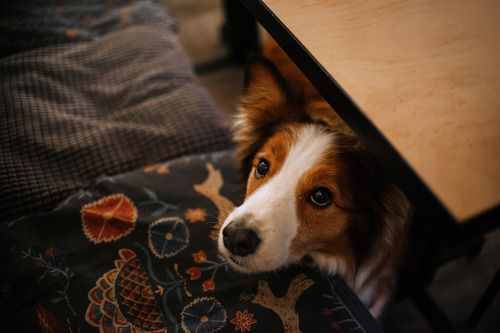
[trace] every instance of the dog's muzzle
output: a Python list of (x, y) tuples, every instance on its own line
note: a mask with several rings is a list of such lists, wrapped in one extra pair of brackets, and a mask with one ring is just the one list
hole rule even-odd
[(223, 239), (223, 243), (227, 250), (232, 254), (237, 256), (244, 257), (249, 255), (255, 252), (261, 241), (261, 240), (257, 234), (253, 229), (244, 227), (239, 223), (235, 222), (231, 222), (222, 230)]

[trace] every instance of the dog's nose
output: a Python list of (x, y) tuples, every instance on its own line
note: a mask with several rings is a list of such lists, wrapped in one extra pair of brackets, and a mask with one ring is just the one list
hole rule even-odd
[(243, 257), (248, 255), (254, 253), (261, 240), (253, 229), (245, 228), (234, 222), (230, 222), (223, 230), (223, 242), (225, 246), (232, 254), (237, 255)]

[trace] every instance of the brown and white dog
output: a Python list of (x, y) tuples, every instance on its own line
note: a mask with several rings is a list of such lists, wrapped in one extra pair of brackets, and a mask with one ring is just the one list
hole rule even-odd
[(218, 240), (219, 251), (231, 266), (242, 272), (253, 273), (275, 270), (308, 257), (324, 272), (341, 275), (351, 286), (375, 317), (379, 316), (393, 286), (395, 274), (402, 257), (406, 242), (406, 221), (410, 205), (404, 195), (389, 179), (375, 159), (367, 152), (358, 139), (340, 119), (291, 61), (274, 43), (265, 54), (276, 61), (276, 65), (267, 58), (261, 57), (253, 59), (247, 70), (244, 94), (239, 117), (235, 125), (235, 139), (238, 145), (237, 153), (241, 168), (248, 177), (245, 202), (229, 214), (221, 227)]

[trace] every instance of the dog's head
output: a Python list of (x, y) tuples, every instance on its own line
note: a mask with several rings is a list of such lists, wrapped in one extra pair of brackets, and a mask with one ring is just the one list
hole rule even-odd
[(248, 68), (240, 117), (236, 124), (235, 140), (239, 143), (237, 153), (241, 167), (247, 179), (247, 189), (245, 201), (228, 216), (221, 228), (218, 241), (219, 250), (233, 267), (243, 272), (258, 272), (274, 270), (300, 260), (307, 255), (314, 259), (321, 267), (331, 273), (353, 274), (359, 266), (376, 256), (380, 256), (398, 244), (408, 206), (406, 200), (399, 190), (388, 181), (378, 164), (363, 148), (358, 139), (337, 117), (335, 113), (325, 104), (305, 100), (300, 91), (294, 91), (271, 62), (264, 58), (255, 58)]

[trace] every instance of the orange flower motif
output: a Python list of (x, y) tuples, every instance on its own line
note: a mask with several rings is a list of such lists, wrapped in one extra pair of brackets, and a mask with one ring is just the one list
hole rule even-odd
[(192, 255), (196, 263), (202, 263), (206, 262), (207, 258), (205, 253), (203, 253), (205, 252), (201, 250), (197, 253), (193, 253)]
[(155, 166), (153, 165), (149, 165), (151, 166), (146, 166), (143, 171), (147, 173), (151, 172), (155, 170)]
[(170, 171), (168, 167), (169, 166), (161, 166), (157, 169), (157, 173), (160, 174), (166, 174), (170, 173)]
[(202, 285), (204, 293), (205, 292), (209, 290), (215, 290), (215, 285), (213, 280), (211, 279), (207, 279)]
[(66, 32), (66, 36), (69, 38), (73, 38), (71, 39), (78, 37), (79, 33), (77, 29), (67, 29)]
[(193, 267), (187, 270), (186, 269), (186, 273), (190, 275), (190, 279), (192, 280), (196, 280), (196, 279), (200, 278), (201, 274), (201, 272), (198, 267)]
[(250, 331), (251, 327), (251, 325), (257, 323), (257, 320), (253, 319), (254, 314), (252, 313), (249, 314), (246, 309), (244, 312), (237, 311), (236, 317), (234, 318), (230, 321), (231, 323), (236, 325), (235, 330), (239, 330), (242, 332), (246, 331), (244, 330)]
[(198, 209), (188, 209), (188, 210), (185, 215), (186, 219), (190, 221), (192, 223), (199, 221), (205, 221), (205, 218), (207, 214), (205, 210), (200, 208), (196, 208)]
[(53, 253), (53, 249), (54, 248), (50, 247), (46, 249), (44, 253), (44, 254), (48, 256), (52, 254)]
[(95, 202), (86, 205), (82, 207), (81, 212), (82, 224), (83, 230), (88, 239), (96, 244), (116, 240), (132, 232), (136, 225), (137, 209), (129, 198), (122, 194), (115, 194), (103, 198)]

